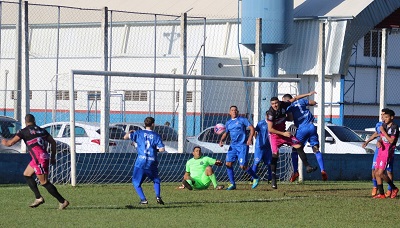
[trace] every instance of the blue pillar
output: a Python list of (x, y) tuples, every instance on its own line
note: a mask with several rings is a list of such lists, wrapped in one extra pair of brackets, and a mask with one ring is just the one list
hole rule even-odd
[[(266, 111), (269, 109), (270, 105), (270, 99), (275, 96), (277, 96), (278, 90), (277, 91), (278, 88), (277, 83), (264, 82), (262, 83), (261, 84), (261, 110), (260, 117), (263, 117)], [(264, 65), (262, 68), (262, 73), (261, 77), (264, 78), (276, 78), (278, 75), (278, 54), (276, 53), (264, 53)]]

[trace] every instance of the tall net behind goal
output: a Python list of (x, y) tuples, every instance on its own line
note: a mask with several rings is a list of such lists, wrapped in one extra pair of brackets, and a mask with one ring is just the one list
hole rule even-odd
[[(228, 113), (230, 105), (236, 105), (239, 110), (239, 114), (249, 119), (251, 123), (255, 126), (260, 118), (264, 120), (266, 111), (254, 106), (266, 101), (268, 108), (270, 97), (265, 97), (256, 96), (258, 83), (263, 83), (263, 88), (279, 88), (271, 93), (280, 97), (286, 93), (296, 95), (298, 91), (298, 79), (278, 78), (269, 79), (263, 78), (220, 76), (133, 73), (90, 71), (73, 71), (70, 83), (70, 93), (74, 94), (70, 99), (70, 116), (63, 125), (48, 127), (49, 132), (61, 136), (56, 139), (72, 146), (68, 150), (57, 155), (57, 166), (52, 171), (50, 176), (54, 182), (79, 184), (84, 183), (126, 183), (131, 182), (131, 175), (137, 154), (135, 146), (128, 140), (121, 140), (124, 134), (132, 130), (143, 129), (143, 121), (148, 116), (154, 117), (156, 122), (155, 131), (161, 135), (166, 147), (167, 152), (159, 153), (159, 174), (163, 182), (181, 182), (184, 173), (186, 161), (192, 157), (193, 146), (200, 146), (204, 154), (220, 160), (224, 162), (229, 145), (229, 138), (225, 147), (219, 147), (218, 143), (221, 136), (214, 133), (213, 126), (218, 123), (225, 123), (230, 117)], [(280, 151), (280, 156), (278, 168), (278, 175), (281, 181), (288, 181), (293, 169), (291, 161), (291, 148), (282, 147)], [(249, 181), (249, 176), (234, 164), (236, 181)], [(218, 181), (228, 181), (225, 167), (214, 167)], [(267, 167), (261, 162), (258, 173), (263, 181), (267, 179)], [(108, 144), (103, 147), (101, 129), (108, 129)], [(250, 146), (249, 165), (253, 163), (254, 148)], [(101, 93), (107, 93), (110, 101), (109, 108), (102, 99), (107, 96)], [(182, 103), (183, 92), (186, 88), (186, 104)], [(102, 119), (106, 120), (105, 127), (101, 128)], [(108, 83), (104, 83), (105, 73), (108, 77)], [(254, 97), (260, 97), (259, 102), (254, 102)], [(107, 89), (103, 88), (104, 84), (108, 85)]]

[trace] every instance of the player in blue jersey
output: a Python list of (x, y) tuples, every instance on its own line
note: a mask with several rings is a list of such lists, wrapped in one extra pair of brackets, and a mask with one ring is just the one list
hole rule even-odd
[[(225, 140), (230, 133), (231, 142), (226, 157), (226, 161), (227, 173), (230, 181), (230, 185), (228, 186), (227, 190), (232, 190), (236, 189), (236, 185), (234, 175), (233, 166), (232, 168), (234, 162), (239, 161), (240, 168), (248, 173), (253, 179), (253, 183), (252, 187), (253, 189), (257, 187), (259, 182), (259, 178), (251, 168), (247, 166), (248, 161), (248, 157), (249, 145), (252, 145), (253, 138), (255, 131), (249, 120), (241, 116), (239, 116), (239, 112), (237, 106), (231, 106), (229, 113), (232, 118), (225, 123), (226, 131), (221, 137), (219, 144), (222, 147)], [(250, 129), (250, 133), (246, 139), (246, 128)]]
[[(304, 148), (307, 142), (309, 142), (312, 148), (317, 160), (319, 166), (321, 171), (322, 180), (325, 181), (329, 178), (325, 170), (322, 155), (319, 150), (319, 141), (316, 127), (314, 125), (314, 117), (307, 107), (309, 106), (313, 106), (317, 104), (314, 100), (303, 99), (295, 100), (287, 109), (287, 113), (291, 113), (294, 123), (297, 129), (295, 136), (302, 144)], [(292, 159), (294, 171), (290, 180), (292, 182), (296, 180), (299, 175), (298, 170), (298, 159), (297, 152), (293, 150), (292, 155)], [(289, 94), (285, 94), (282, 98), (283, 102), (292, 99), (292, 96)], [(306, 95), (310, 96), (317, 93), (313, 91)]]
[[(373, 198), (377, 193), (378, 189), (377, 181), (375, 175), (375, 170), (376, 160), (378, 153), (379, 149), (377, 146), (376, 148), (373, 159), (372, 166), (372, 176), (373, 188), (371, 194)], [(380, 127), (381, 127), (383, 122), (381, 121), (376, 124), (375, 128), (375, 132), (363, 143), (362, 147), (365, 148), (368, 144), (370, 142), (375, 139), (379, 140), (379, 137), (381, 133), (380, 131)], [(392, 159), (388, 164), (387, 168), (386, 169), (388, 177), (392, 180), (393, 180), (393, 163), (394, 159)], [(391, 186), (389, 184), (387, 192), (385, 194), (386, 197), (390, 197), (392, 192)], [(381, 120), (383, 119), (383, 115), (390, 109), (385, 108), (381, 110)]]
[(268, 130), (267, 113), (266, 114), (266, 118), (263, 120), (259, 121), (255, 128), (256, 136), (256, 141), (254, 155), (254, 161), (252, 166), (252, 170), (256, 173), (257, 173), (258, 166), (261, 161), (262, 160), (265, 166), (266, 164), (268, 171), (268, 180), (272, 180), (271, 171), (271, 165), (272, 153), (271, 146), (269, 140), (268, 134)]
[(137, 156), (133, 170), (132, 183), (136, 191), (140, 198), (140, 204), (149, 204), (145, 196), (141, 186), (146, 177), (147, 177), (154, 182), (154, 188), (156, 196), (156, 200), (158, 204), (164, 204), (160, 194), (161, 191), (160, 186), (161, 181), (158, 174), (158, 163), (157, 152), (163, 152), (165, 149), (160, 135), (154, 132), (153, 131), (155, 121), (153, 117), (147, 117), (144, 121), (145, 126), (145, 130), (132, 131), (124, 136), (124, 139), (129, 139), (137, 143)]

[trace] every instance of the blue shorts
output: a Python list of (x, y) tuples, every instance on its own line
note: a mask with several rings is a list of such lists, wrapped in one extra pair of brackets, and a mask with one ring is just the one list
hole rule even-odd
[(254, 158), (254, 165), (255, 165), (259, 164), (262, 159), (265, 165), (269, 165), (271, 164), (272, 154), (271, 146), (269, 144), (261, 147), (255, 147)]
[(248, 162), (248, 156), (249, 146), (245, 145), (231, 145), (229, 148), (229, 149), (226, 156), (226, 162), (236, 162), (238, 159), (240, 166), (246, 166)]
[(308, 141), (312, 147), (316, 145), (319, 145), (319, 142), (317, 130), (313, 123), (308, 123), (310, 124), (306, 124), (299, 126), (299, 128), (297, 130), (296, 135), (295, 137), (301, 142), (304, 147)]
[(161, 181), (158, 175), (158, 169), (146, 169), (135, 167), (134, 167), (133, 171), (132, 180), (132, 184), (135, 186), (141, 186), (141, 185), (147, 176), (151, 181), (152, 181), (155, 183), (160, 183)]
[[(389, 172), (393, 172), (394, 156), (393, 157), (387, 165), (387, 166), (386, 170)], [(373, 159), (372, 168), (372, 170), (375, 170), (376, 161), (378, 154), (379, 148), (376, 148)]]

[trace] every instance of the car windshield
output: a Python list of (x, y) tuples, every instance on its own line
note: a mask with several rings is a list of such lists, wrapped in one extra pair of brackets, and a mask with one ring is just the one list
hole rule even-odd
[(153, 131), (157, 133), (161, 136), (163, 141), (178, 141), (178, 135), (174, 129), (170, 127), (167, 126), (157, 125), (155, 126)]
[(10, 138), (14, 137), (17, 132), (21, 129), (21, 125), (19, 122), (15, 121), (5, 120), (7, 121), (1, 120), (0, 121), (0, 135), (5, 138)]
[[(118, 127), (110, 127), (109, 130), (109, 138), (111, 139), (115, 139), (120, 140), (118, 139), (123, 139), (124, 135), (126, 134), (124, 130), (122, 128)], [(96, 132), (100, 134), (100, 130), (99, 128)]]
[(364, 142), (364, 140), (353, 131), (349, 128), (344, 126), (328, 126), (329, 129), (338, 137), (340, 141), (347, 142)]

